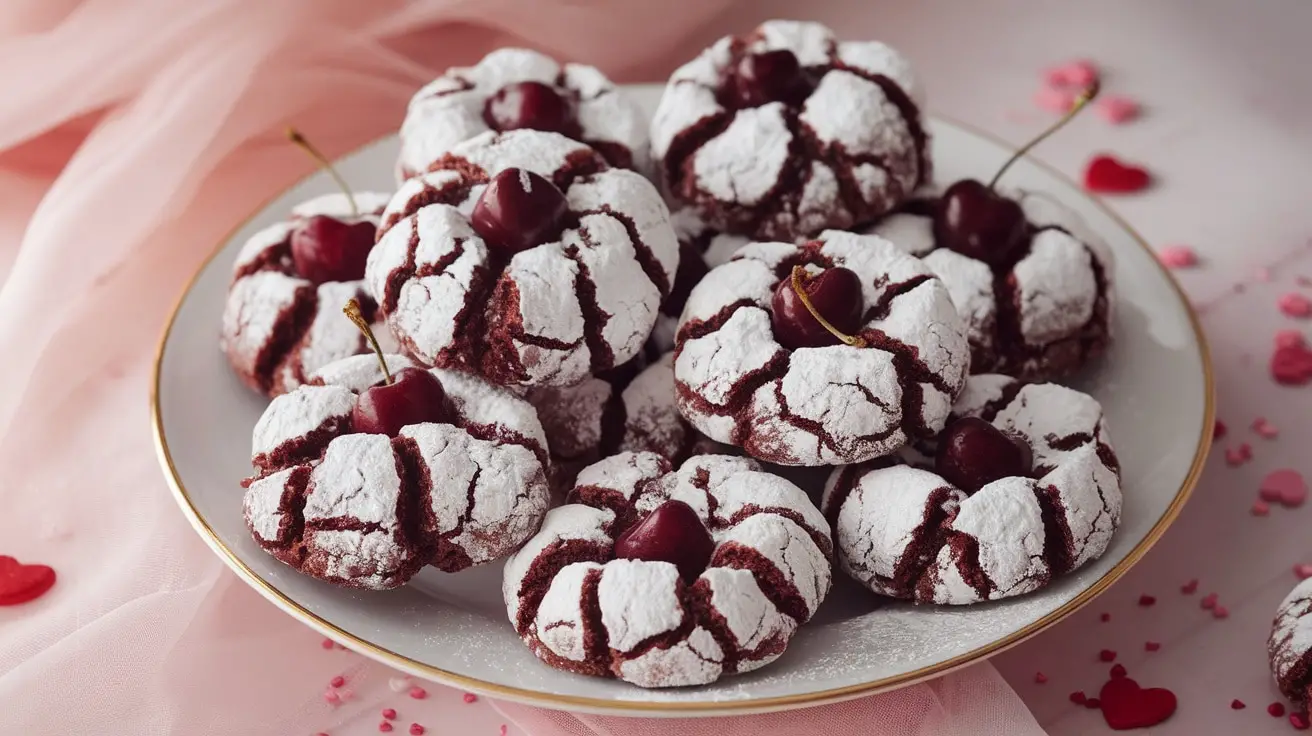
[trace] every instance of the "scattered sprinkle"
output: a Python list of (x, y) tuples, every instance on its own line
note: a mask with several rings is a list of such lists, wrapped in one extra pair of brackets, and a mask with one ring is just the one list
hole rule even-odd
[(1270, 371), (1273, 378), (1277, 383), (1284, 385), (1303, 385), (1312, 380), (1312, 352), (1302, 340), (1300, 335), (1300, 343), (1294, 344), (1278, 345), (1271, 356), (1270, 363)]
[(1228, 610), (1225, 606), (1217, 604), (1212, 610), (1212, 614), (1215, 619), (1223, 619), (1228, 618)]
[(1173, 245), (1163, 247), (1157, 254), (1160, 261), (1164, 266), (1174, 269), (1190, 268), (1198, 265), (1198, 259), (1194, 250), (1186, 245)]
[(1302, 294), (1295, 292), (1289, 292), (1279, 297), (1277, 304), (1281, 312), (1290, 317), (1299, 318), (1306, 318), (1312, 316), (1312, 300)]
[(1244, 464), (1252, 459), (1252, 447), (1247, 443), (1242, 443), (1235, 447), (1230, 447), (1225, 450), (1225, 460), (1228, 465), (1232, 467), (1236, 467)]
[(476, 695), (472, 693), (464, 693), (463, 698), (464, 703), (471, 704), (477, 701), (478, 699)]
[(499, 731), (499, 736), (507, 736), (508, 728), (507, 724), (501, 724)]
[(393, 731), (393, 727), (391, 723), (387, 721), (382, 721), (378, 726), (378, 732), (389, 732)]
[(1246, 708), (1246, 704), (1242, 701), (1238, 699), (1233, 699), (1230, 705), (1231, 709), (1236, 710), (1241, 710)]
[(1273, 717), (1282, 717), (1285, 713), (1285, 707), (1283, 703), (1277, 701), (1270, 704), (1267, 708), (1267, 712)]
[(426, 731), (425, 727), (418, 723), (412, 723), (409, 728), (409, 733), (413, 736), (423, 736)]
[(1161, 643), (1153, 641), (1146, 641), (1144, 647), (1146, 651), (1150, 652), (1154, 652), (1158, 651), (1161, 647)]
[(1199, 579), (1192, 579), (1181, 586), (1181, 592), (1186, 595), (1190, 595), (1197, 591), (1199, 583)]
[(1117, 655), (1115, 651), (1107, 649), (1101, 649), (1098, 655), (1101, 662), (1112, 662), (1116, 659)]
[(1120, 95), (1109, 95), (1101, 98), (1095, 105), (1096, 112), (1106, 121), (1115, 124), (1120, 124), (1131, 121), (1139, 116), (1141, 109), (1139, 103), (1131, 98)]
[(345, 683), (345, 677), (339, 675), (332, 678), (329, 685), (333, 688), (341, 688)]
[(1305, 730), (1309, 728), (1309, 721), (1306, 714), (1296, 712), (1289, 715), (1289, 720), (1292, 727), (1297, 730)]
[(329, 638), (325, 638), (321, 641), (320, 645), (322, 649), (329, 650), (333, 649), (335, 643)]
[(1267, 501), (1280, 503), (1288, 508), (1296, 508), (1306, 502), (1308, 494), (1308, 485), (1306, 479), (1299, 471), (1288, 468), (1274, 470), (1265, 476), (1261, 482), (1260, 489), (1260, 497)]
[(1100, 614), (1100, 621), (1104, 623), (1111, 621), (1111, 614), (1108, 612), (1104, 612)]
[(1306, 563), (1299, 563), (1294, 565), (1293, 572), (1301, 580), (1312, 577), (1312, 564)]
[(1213, 439), (1218, 440), (1223, 438), (1226, 436), (1228, 429), (1226, 425), (1221, 420), (1217, 419), (1214, 424)]
[(328, 690), (323, 693), (323, 700), (328, 704), (334, 706), (340, 705), (342, 699), (339, 693), (334, 690)]
[(1260, 436), (1266, 439), (1273, 439), (1277, 437), (1279, 433), (1278, 428), (1263, 417), (1257, 417), (1251, 426), (1252, 430)]
[(1045, 84), (1055, 87), (1066, 87), (1083, 88), (1087, 87), (1099, 78), (1099, 73), (1095, 65), (1089, 60), (1080, 59), (1065, 62), (1046, 71), (1044, 77)]
[(1152, 607), (1156, 602), (1156, 597), (1142, 593), (1138, 600), (1138, 605), (1142, 607)]
[(428, 692), (424, 688), (417, 686), (410, 688), (408, 695), (413, 699), (420, 700), (424, 699), (428, 696)]
[(1219, 597), (1217, 593), (1209, 593), (1200, 600), (1200, 607), (1206, 611), (1215, 607)]
[(1048, 677), (1041, 671), (1036, 671), (1034, 678), (1035, 683), (1040, 684), (1046, 684), (1048, 681)]
[(1092, 697), (1086, 700), (1085, 704), (1084, 704), (1086, 708), (1093, 710), (1099, 709), (1101, 706), (1100, 698)]
[(388, 721), (397, 719), (397, 711), (392, 708), (386, 708), (381, 711), (381, 716)]
[(1306, 341), (1301, 331), (1290, 329), (1283, 329), (1278, 331), (1275, 336), (1275, 343), (1276, 347), (1293, 347), (1305, 345)]
[(1122, 678), (1127, 676), (1127, 670), (1122, 664), (1118, 663), (1113, 666), (1110, 671), (1110, 676), (1113, 678)]
[(1150, 185), (1151, 177), (1147, 170), (1137, 165), (1125, 164), (1108, 154), (1097, 154), (1086, 165), (1083, 177), (1084, 187), (1089, 191), (1102, 193), (1125, 194), (1141, 191)]
[(1055, 113), (1066, 113), (1074, 107), (1076, 94), (1074, 90), (1050, 87), (1044, 87), (1035, 93), (1033, 100), (1035, 105), (1043, 110)]
[(1250, 509), (1250, 514), (1254, 516), (1263, 517), (1268, 516), (1270, 511), (1270, 506), (1267, 501), (1259, 499), (1255, 501)]
[(1084, 705), (1087, 701), (1087, 697), (1083, 691), (1074, 691), (1069, 696), (1069, 700), (1073, 703), (1079, 705)]

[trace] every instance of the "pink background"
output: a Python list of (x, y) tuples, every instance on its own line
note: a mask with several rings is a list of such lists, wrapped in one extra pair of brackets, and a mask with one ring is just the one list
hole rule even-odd
[[(0, 12), (0, 62), (7, 96), (0, 117), (0, 339), (6, 359), (0, 367), (0, 553), (54, 565), (62, 574), (58, 588), (36, 604), (0, 611), (0, 734), (376, 733), (381, 706), (401, 710), (398, 733), (417, 720), (436, 733), (496, 734), (502, 723), (534, 733), (693, 733), (693, 726), (549, 717), (533, 709), (462, 702), (460, 693), (435, 686), (422, 703), (390, 692), (387, 671), (347, 652), (320, 650), (319, 639), (236, 582), (194, 535), (169, 499), (151, 450), (145, 409), (151, 352), (177, 291), (224, 232), (275, 190), (305, 172), (306, 163), (277, 141), (281, 127), (294, 119), (325, 148), (339, 153), (395, 127), (408, 94), (437, 69), (525, 35), (551, 52), (599, 64), (624, 81), (651, 81), (721, 33), (744, 30), (763, 18), (808, 15), (851, 37), (876, 37), (896, 45), (916, 61), (934, 109), (1020, 143), (1050, 118), (1030, 104), (1043, 67), (1075, 57), (1090, 57), (1105, 70), (1106, 89), (1144, 102), (1144, 119), (1115, 128), (1089, 115), (1043, 145), (1039, 157), (1074, 175), (1093, 151), (1107, 150), (1150, 167), (1158, 183), (1150, 192), (1110, 201), (1153, 245), (1187, 243), (1203, 256), (1202, 266), (1178, 276), (1203, 313), (1214, 355), (1220, 416), (1230, 427), (1181, 519), (1137, 568), (1085, 611), (993, 662), (1044, 730), (1056, 734), (1105, 733), (1101, 716), (1066, 701), (1073, 689), (1094, 694), (1107, 675), (1097, 651), (1112, 648), (1142, 685), (1171, 687), (1181, 699), (1178, 713), (1153, 734), (1285, 733), (1291, 726), (1264, 713), (1277, 696), (1266, 669), (1264, 645), (1274, 607), (1296, 581), (1291, 565), (1312, 559), (1304, 510), (1274, 509), (1266, 519), (1248, 514), (1262, 475), (1280, 466), (1306, 470), (1312, 392), (1272, 384), (1264, 368), (1276, 329), (1308, 327), (1279, 314), (1275, 299), (1312, 271), (1307, 171), (1312, 170), (1312, 54), (1306, 43), (1312, 8), (1305, 0), (1104, 2), (748, 2), (628, 3), (420, 2), (217, 2), (10, 0)], [(847, 707), (714, 725), (714, 733), (812, 733), (851, 717), (885, 733), (1036, 733), (1038, 728), (988, 664), (938, 683)], [(335, 710), (322, 702), (322, 689), (341, 672), (356, 696)], [(1252, 443), (1255, 459), (1240, 469), (1224, 465), (1225, 447)], [(1260, 414), (1282, 431), (1277, 440), (1260, 439), (1247, 427)], [(1214, 591), (1231, 615), (1217, 621), (1197, 604)], [(1200, 577), (1199, 593), (1184, 597), (1178, 586)], [(1142, 593), (1158, 598), (1149, 609), (1135, 604)], [(1144, 640), (1161, 641), (1161, 651), (1145, 653)]]

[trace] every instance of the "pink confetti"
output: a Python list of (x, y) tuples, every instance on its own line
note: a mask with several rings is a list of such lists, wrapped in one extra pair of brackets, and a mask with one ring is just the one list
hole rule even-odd
[(1212, 613), (1213, 617), (1217, 619), (1223, 619), (1228, 618), (1228, 610), (1225, 606), (1218, 604), (1213, 608)]
[(1242, 465), (1252, 459), (1252, 451), (1251, 446), (1247, 443), (1242, 443), (1236, 447), (1227, 448), (1225, 452), (1225, 462), (1232, 467), (1236, 467)]
[(1148, 607), (1153, 606), (1156, 602), (1156, 597), (1142, 593), (1138, 600), (1138, 605), (1142, 607)]
[(1211, 609), (1216, 606), (1218, 599), (1218, 594), (1214, 593), (1209, 593), (1200, 600), (1200, 607), (1205, 610)]
[(1267, 501), (1259, 499), (1260, 500), (1255, 501), (1250, 509), (1250, 515), (1262, 517), (1268, 516), (1270, 511), (1270, 506)]
[(1290, 317), (1299, 318), (1306, 318), (1312, 316), (1312, 300), (1302, 294), (1294, 292), (1290, 292), (1279, 297), (1277, 304), (1281, 312)]
[(1141, 109), (1138, 102), (1126, 96), (1110, 95), (1101, 98), (1095, 105), (1096, 112), (1106, 121), (1115, 124), (1120, 124), (1134, 120), (1139, 116)]
[(381, 716), (386, 720), (395, 720), (397, 717), (397, 711), (392, 708), (386, 708), (381, 711)]
[(1303, 334), (1299, 330), (1287, 329), (1282, 329), (1277, 332), (1275, 336), (1275, 344), (1277, 348), (1284, 348), (1304, 346), (1306, 342)]
[(1306, 563), (1296, 563), (1293, 568), (1294, 574), (1301, 580), (1312, 578), (1312, 564)]
[(475, 703), (478, 699), (476, 695), (472, 693), (464, 693), (463, 698), (463, 702), (467, 704)]
[(1051, 68), (1045, 74), (1045, 81), (1049, 86), (1083, 88), (1087, 87), (1100, 77), (1096, 67), (1090, 60), (1072, 60)]
[(422, 687), (415, 686), (411, 688), (408, 694), (413, 699), (420, 700), (424, 699), (428, 696), (428, 692)]
[(1284, 385), (1303, 385), (1312, 380), (1312, 351), (1301, 341), (1297, 344), (1278, 345), (1270, 358), (1270, 369), (1272, 376), (1277, 383)]
[(1199, 583), (1199, 579), (1192, 579), (1181, 586), (1181, 593), (1188, 595), (1193, 594), (1197, 590)]
[(339, 675), (332, 678), (329, 685), (333, 688), (341, 688), (345, 683), (345, 677)]
[(409, 728), (409, 733), (413, 736), (423, 736), (426, 731), (425, 727), (418, 723), (412, 723)]
[(1159, 642), (1149, 641), (1145, 641), (1145, 651), (1150, 652), (1155, 652), (1161, 649), (1161, 645)]
[(1046, 684), (1048, 681), (1048, 677), (1043, 672), (1039, 671), (1035, 673), (1034, 680), (1037, 684)]
[(1260, 487), (1260, 494), (1263, 499), (1272, 502), (1277, 502), (1289, 508), (1295, 508), (1300, 506), (1306, 501), (1308, 494), (1308, 485), (1306, 480), (1300, 472), (1293, 469), (1286, 468), (1273, 471), (1262, 480)]
[(1231, 709), (1236, 710), (1240, 710), (1246, 708), (1246, 704), (1242, 701), (1238, 699), (1233, 699), (1230, 705)]
[(1252, 430), (1260, 436), (1266, 439), (1273, 439), (1277, 437), (1279, 433), (1278, 428), (1273, 425), (1265, 417), (1258, 417), (1251, 425)]
[(1039, 109), (1059, 114), (1069, 112), (1075, 105), (1075, 94), (1074, 90), (1050, 87), (1044, 87), (1034, 94), (1034, 103)]
[(1188, 245), (1170, 245), (1162, 248), (1157, 254), (1160, 262), (1169, 268), (1175, 269), (1195, 267), (1198, 263), (1197, 253)]
[(506, 724), (501, 724), (499, 731), (499, 736), (507, 736), (508, 728)]
[(335, 643), (334, 643), (332, 639), (324, 638), (320, 644), (322, 649), (329, 650), (333, 649)]

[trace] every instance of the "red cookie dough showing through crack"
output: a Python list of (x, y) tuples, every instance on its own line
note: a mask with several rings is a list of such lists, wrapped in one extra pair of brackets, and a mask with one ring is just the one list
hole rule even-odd
[[(473, 372), (499, 384), (567, 386), (624, 363), (640, 353), (674, 280), (680, 254), (667, 208), (653, 185), (636, 172), (610, 168), (596, 151), (558, 134), (520, 130), (507, 133), (488, 133), (461, 144), (434, 163), (430, 171), (403, 184), (385, 210), (379, 243), (369, 258), (366, 279), (394, 336), (414, 357), (427, 364)], [(501, 172), (521, 172), (506, 187), (556, 187), (567, 202), (558, 234), (513, 253), (489, 245), (470, 222), (490, 181)]]
[(714, 228), (763, 239), (792, 240), (830, 228), (844, 229), (870, 221), (892, 210), (930, 177), (930, 147), (921, 114), (922, 100), (907, 59), (880, 42), (838, 42), (827, 27), (816, 23), (778, 20), (765, 23), (745, 37), (724, 37), (672, 74), (652, 122), (651, 135), (655, 163), (672, 198), (691, 207)]
[(307, 226), (314, 220), (328, 218), (332, 227), (372, 241), (389, 194), (360, 192), (353, 195), (359, 214), (353, 215), (350, 202), (344, 194), (323, 195), (295, 206), (290, 219), (262, 229), (247, 240), (237, 256), (222, 318), (220, 345), (236, 375), (251, 389), (271, 397), (290, 391), (305, 382), (310, 374), (334, 361), (370, 350), (362, 335), (341, 313), (342, 305), (352, 298), (360, 302), (367, 319), (373, 319), (375, 303), (364, 291), (363, 270), (351, 281), (318, 281), (299, 271), (293, 252), (293, 240), (307, 235)]
[[(943, 452), (935, 464), (933, 442), (872, 462), (835, 469), (826, 484), (822, 507), (833, 525), (840, 569), (877, 594), (924, 603), (963, 605), (1026, 594), (1102, 555), (1118, 527), (1122, 505), (1119, 465), (1107, 435), (1100, 404), (1088, 395), (1053, 384), (1023, 384), (1005, 375), (972, 375), (948, 422), (948, 434), (961, 422), (975, 416), (1028, 449), (1026, 473), (1013, 475), (998, 473), (976, 490), (962, 490), (943, 477)], [(988, 465), (990, 456), (966, 459)]]
[(969, 330), (973, 372), (1010, 374), (1028, 382), (1066, 378), (1104, 353), (1110, 341), (1114, 313), (1113, 254), (1103, 240), (1086, 225), (1079, 214), (1043, 193), (1018, 191), (1000, 192), (1019, 202), (1027, 221), (1028, 241), (1017, 253), (993, 265), (936, 244), (933, 223), (938, 193), (928, 187), (898, 211), (877, 223), (867, 231), (889, 239), (924, 261), (946, 285)]
[[(731, 261), (711, 271), (691, 293), (676, 337), (675, 370), (678, 407), (693, 426), (713, 440), (740, 447), (755, 458), (783, 465), (825, 465), (855, 463), (889, 454), (910, 441), (929, 437), (941, 430), (968, 372), (969, 354), (965, 328), (941, 282), (921, 262), (882, 238), (833, 231), (808, 244), (754, 243), (740, 249)], [(795, 265), (815, 274), (846, 268), (859, 281), (861, 305), (856, 305), (856, 334), (863, 346), (842, 344), (786, 349), (775, 332), (773, 299), (777, 288), (786, 288)]]
[[(831, 544), (828, 525), (804, 492), (783, 478), (764, 472), (749, 458), (709, 455), (693, 457), (672, 473), (667, 460), (653, 453), (620, 453), (583, 470), (567, 505), (550, 510), (540, 532), (506, 562), (503, 593), (512, 625), (535, 654), (550, 666), (582, 674), (618, 678), (642, 687), (667, 687), (706, 684), (724, 675), (755, 670), (780, 657), (797, 628), (812, 618), (831, 586)], [(680, 556), (680, 562), (628, 552), (626, 532), (642, 526), (658, 537), (645, 540)], [(681, 501), (697, 529), (649, 528), (651, 519)], [(707, 536), (708, 557), (692, 562), (685, 550)]]
[(569, 490), (579, 470), (603, 458), (625, 451), (646, 451), (658, 453), (672, 462), (679, 463), (705, 445), (712, 445), (689, 425), (679, 412), (674, 399), (673, 356), (668, 354), (643, 369), (638, 359), (605, 374), (568, 387), (544, 387), (527, 390), (526, 398), (537, 410), (547, 436), (552, 460), (553, 486)]
[(1294, 702), (1304, 704), (1312, 702), (1312, 578), (1302, 582), (1292, 590), (1279, 606), (1268, 642), (1268, 653), (1272, 674), (1281, 692)]
[[(532, 407), (508, 391), (461, 373), (432, 369), (446, 394), (450, 422), (406, 425), (397, 437), (353, 432), (352, 413), (357, 394), (384, 381), (375, 356), (363, 354), (327, 366), (308, 384), (273, 400), (254, 429), (252, 443), (253, 477), (245, 482), (244, 515), (255, 541), (272, 556), (303, 573), (344, 587), (387, 590), (404, 584), (427, 564), (451, 573), (508, 555), (537, 531), (548, 505), (547, 454), (543, 431)], [(415, 365), (401, 355), (385, 357), (393, 371)]]
[(645, 171), (650, 167), (647, 122), (640, 108), (627, 92), (616, 88), (596, 67), (573, 63), (561, 64), (538, 51), (506, 47), (492, 52), (472, 67), (453, 67), (418, 91), (410, 102), (400, 131), (401, 151), (397, 169), (401, 181), (421, 173), (459, 143), (491, 130), (533, 129), (559, 133), (590, 145), (615, 167)]

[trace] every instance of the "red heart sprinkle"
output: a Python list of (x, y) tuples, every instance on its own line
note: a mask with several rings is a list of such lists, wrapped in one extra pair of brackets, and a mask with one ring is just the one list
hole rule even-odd
[(1163, 722), (1176, 711), (1177, 699), (1174, 693), (1164, 688), (1141, 688), (1135, 680), (1126, 677), (1110, 679), (1102, 688), (1099, 694), (1104, 718), (1110, 728), (1120, 730), (1150, 727)]
[(1111, 662), (1115, 660), (1117, 655), (1115, 651), (1107, 649), (1102, 649), (1099, 653), (1098, 657), (1103, 662)]
[(1246, 708), (1246, 704), (1238, 699), (1233, 699), (1230, 706), (1233, 710), (1238, 710)]
[(1084, 187), (1090, 191), (1105, 193), (1132, 193), (1145, 189), (1150, 183), (1151, 177), (1145, 168), (1124, 164), (1109, 154), (1100, 154), (1091, 159), (1084, 172)]
[(1038, 684), (1044, 684), (1048, 682), (1048, 678), (1042, 671), (1037, 671), (1034, 677), (1034, 681)]
[(1312, 380), (1312, 351), (1304, 344), (1285, 344), (1277, 346), (1270, 359), (1270, 369), (1272, 376), (1277, 383), (1284, 385), (1303, 385)]
[(1143, 594), (1145, 595), (1141, 595), (1138, 601), (1138, 605), (1145, 607), (1153, 606), (1156, 602), (1156, 600), (1154, 596)]
[(1187, 595), (1196, 592), (1199, 583), (1198, 579), (1192, 579), (1181, 586), (1181, 592)]
[(1079, 705), (1086, 704), (1087, 698), (1083, 691), (1074, 691), (1069, 696), (1069, 700), (1073, 703)]
[(1105, 612), (1100, 614), (1100, 621), (1105, 623), (1111, 621), (1111, 613)]
[(1123, 665), (1118, 663), (1111, 668), (1110, 675), (1113, 678), (1122, 678), (1127, 676), (1127, 670)]
[(10, 606), (22, 604), (39, 598), (52, 588), (56, 581), (56, 572), (46, 565), (27, 565), (20, 563), (13, 557), (0, 556), (0, 606)]

